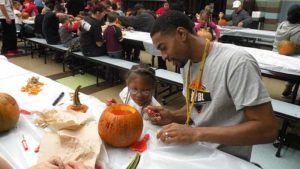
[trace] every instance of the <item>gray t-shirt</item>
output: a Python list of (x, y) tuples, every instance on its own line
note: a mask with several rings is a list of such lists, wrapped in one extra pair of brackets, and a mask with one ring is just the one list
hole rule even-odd
[[(202, 77), (202, 88), (205, 92), (205, 96), (201, 98), (197, 98), (196, 106), (194, 106), (191, 116), (195, 126), (203, 126), (207, 127), (214, 126), (231, 126), (241, 123), (246, 120), (243, 111), (244, 107), (257, 105), (271, 101), (271, 100), (261, 80), (260, 73), (260, 69), (255, 59), (246, 51), (236, 46), (229, 44), (223, 44), (214, 42), (213, 47), (206, 60)], [(250, 159), (251, 153), (251, 146), (222, 146), (218, 147), (229, 153), (246, 159)], [(189, 83), (195, 82), (199, 69), (200, 63), (192, 63), (191, 68), (191, 82)], [(184, 83), (184, 87), (183, 94), (186, 95), (187, 76), (189, 61), (182, 70), (182, 72)]]

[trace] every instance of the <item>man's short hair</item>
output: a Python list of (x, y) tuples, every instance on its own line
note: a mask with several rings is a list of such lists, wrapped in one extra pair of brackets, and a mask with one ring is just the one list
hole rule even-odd
[(294, 4), (296, 5), (291, 6), (288, 11), (287, 19), (290, 23), (295, 24), (299, 24), (300, 22), (300, 5), (298, 4)]
[(189, 31), (189, 32), (193, 34), (194, 32), (193, 28), (194, 26), (193, 22), (187, 16), (181, 12), (173, 10), (169, 10), (171, 11), (168, 11), (162, 15), (157, 19), (152, 27), (151, 33), (151, 37), (156, 33), (160, 32), (167, 33), (172, 32), (170, 31), (175, 31), (178, 27), (182, 27)]

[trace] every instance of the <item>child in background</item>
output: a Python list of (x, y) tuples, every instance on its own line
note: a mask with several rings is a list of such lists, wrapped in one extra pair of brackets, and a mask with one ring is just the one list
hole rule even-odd
[[(132, 67), (130, 71), (128, 72), (126, 81), (127, 85), (120, 93), (120, 97), (124, 104), (127, 104), (134, 107), (135, 108), (140, 112), (145, 120), (149, 118), (147, 112), (146, 114), (144, 108), (148, 106), (149, 105), (158, 106), (160, 105), (157, 101), (153, 96), (156, 80), (155, 76), (155, 72), (149, 65), (143, 64), (139, 64), (141, 65), (136, 65)], [(109, 106), (116, 103), (115, 99), (111, 99), (107, 101), (107, 105)]]
[(80, 23), (79, 25), (79, 22), (73, 22), (71, 21), (69, 16), (67, 15), (61, 15), (60, 17), (59, 15), (59, 20), (61, 24), (61, 25), (59, 29), (59, 33), (61, 41), (64, 47), (69, 47), (74, 44), (77, 43), (79, 44), (79, 38), (77, 35), (76, 37), (77, 33)]
[(24, 12), (28, 13), (30, 17), (36, 17), (34, 16), (38, 15), (38, 10), (34, 3), (33, 4), (32, 0), (25, 0), (25, 2), (23, 4), (25, 8), (24, 8), (22, 12)]
[(220, 37), (220, 30), (219, 30), (214, 22), (210, 20), (210, 12), (209, 12), (206, 10), (202, 10), (200, 13), (200, 19), (197, 21), (200, 23), (196, 23), (194, 28), (195, 30), (204, 29), (208, 29), (208, 30), (213, 36), (213, 31), (214, 31), (216, 35), (215, 37), (215, 41), (219, 41), (218, 40)]
[(107, 52), (110, 57), (117, 58), (122, 58), (122, 47), (121, 43), (123, 39), (122, 37), (122, 33), (121, 28), (117, 27), (116, 24), (118, 14), (114, 12), (111, 12), (107, 14), (107, 19), (109, 23), (109, 24), (105, 30), (104, 33), (103, 37), (106, 43)]
[(17, 1), (13, 1), (14, 13), (15, 20), (16, 30), (18, 32), (20, 32), (22, 27), (22, 13), (21, 15), (22, 5)]

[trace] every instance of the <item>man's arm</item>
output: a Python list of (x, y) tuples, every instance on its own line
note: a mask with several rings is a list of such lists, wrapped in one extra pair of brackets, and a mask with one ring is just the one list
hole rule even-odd
[(178, 110), (171, 112), (172, 114), (173, 122), (181, 124), (184, 124), (186, 121), (187, 116), (186, 115), (187, 109), (185, 104), (183, 107)]
[(11, 22), (11, 18), (10, 18), (4, 5), (5, 4), (0, 4), (0, 9), (2, 13), (5, 17), (6, 19), (6, 21), (9, 25)]
[(243, 20), (241, 22), (244, 24), (241, 26), (245, 27), (248, 27), (252, 22), (252, 18), (248, 13), (247, 11), (244, 11), (242, 15), (244, 16), (242, 16)]
[(272, 141), (276, 138), (277, 134), (277, 124), (273, 115), (272, 107), (270, 102), (255, 106), (244, 107), (244, 112), (246, 119), (246, 121), (240, 124), (232, 126), (224, 127), (205, 127), (195, 128), (196, 141), (202, 141), (219, 143), (225, 145), (249, 145), (267, 143)]

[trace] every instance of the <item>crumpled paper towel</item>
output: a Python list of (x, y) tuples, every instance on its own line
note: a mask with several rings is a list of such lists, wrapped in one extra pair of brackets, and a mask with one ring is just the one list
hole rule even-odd
[(100, 152), (100, 148), (102, 143), (102, 141), (98, 133), (98, 126), (96, 122), (92, 122), (85, 125), (77, 131), (71, 130), (60, 130), (56, 133), (50, 132), (45, 134), (40, 144), (40, 149), (38, 157), (38, 162), (46, 161), (51, 157), (55, 155), (60, 157), (64, 162), (69, 162), (67, 161), (74, 160), (84, 162), (84, 164), (93, 167), (95, 166), (96, 160)]
[(41, 127), (46, 127), (48, 126), (57, 130), (64, 129), (76, 130), (81, 127), (88, 122), (94, 119), (93, 116), (86, 113), (81, 113), (73, 111), (61, 110), (57, 110), (54, 109), (50, 110), (44, 110), (43, 112), (35, 111), (34, 113), (40, 117), (36, 120), (36, 125), (40, 126)]

